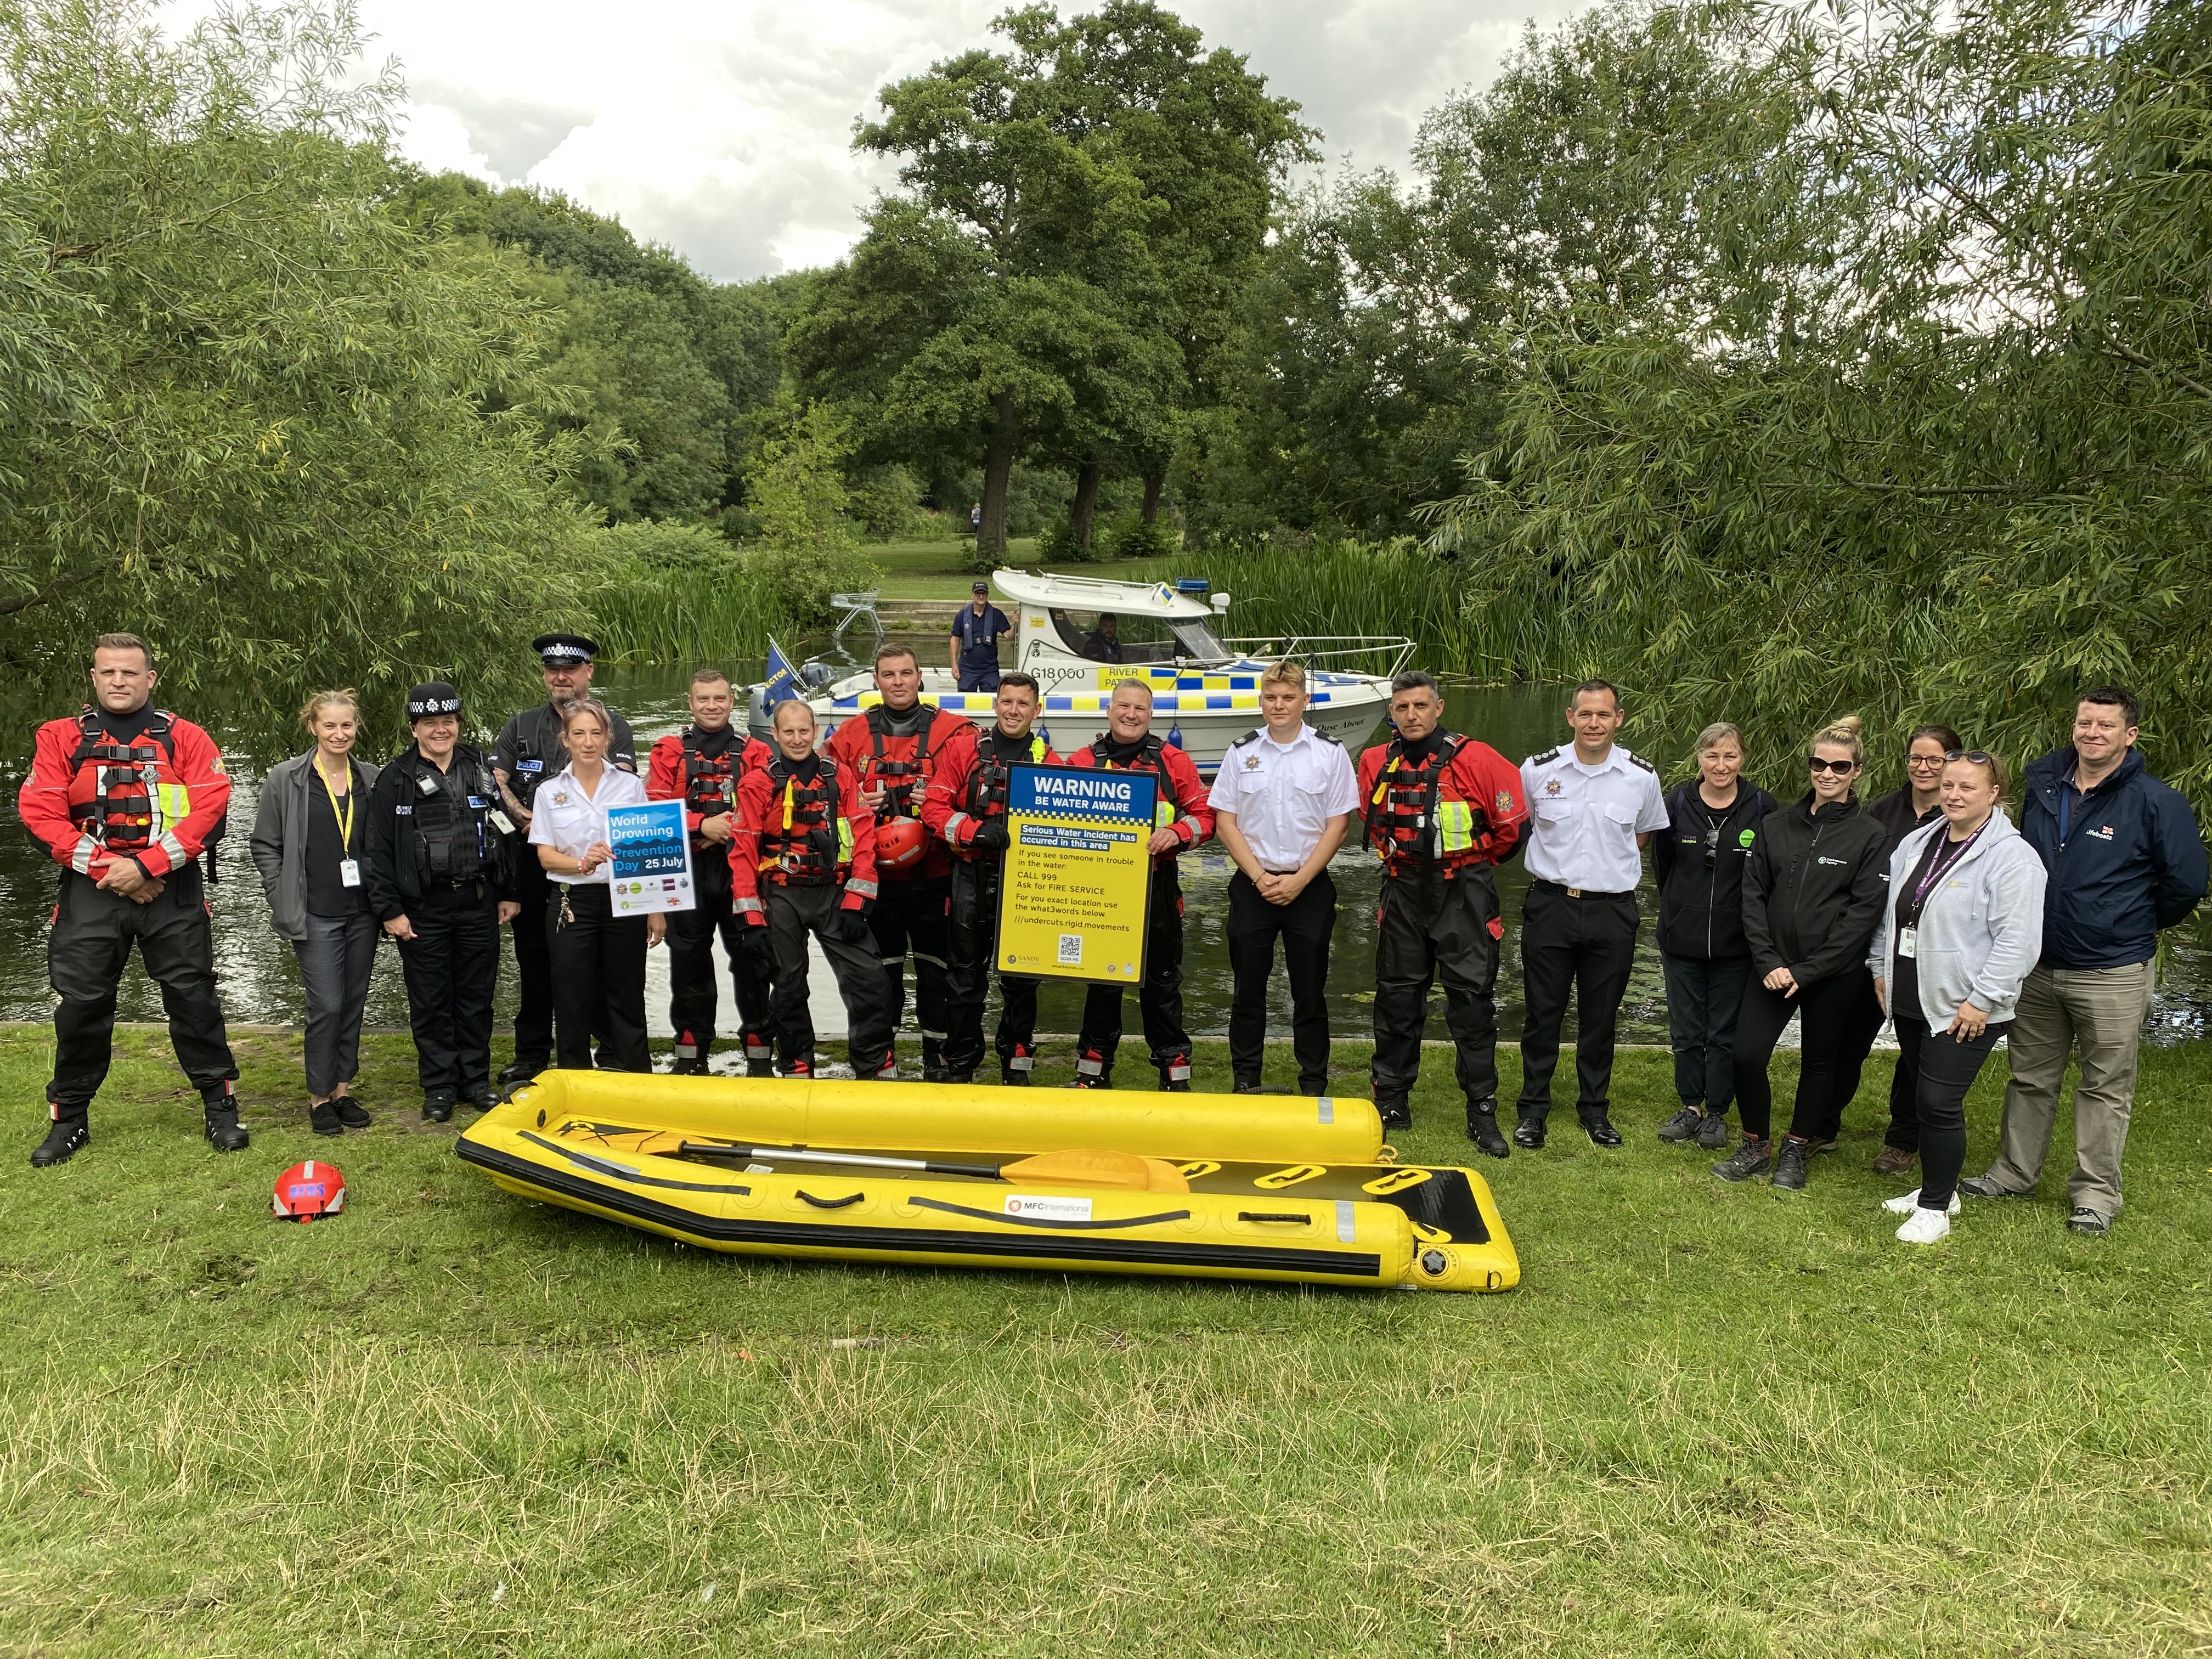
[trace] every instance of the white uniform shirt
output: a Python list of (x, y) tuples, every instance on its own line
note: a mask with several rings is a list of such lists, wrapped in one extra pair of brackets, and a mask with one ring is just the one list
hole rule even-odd
[[(541, 785), (533, 800), (534, 810), (528, 840), (532, 846), (550, 846), (580, 861), (592, 845), (608, 841), (607, 813), (613, 808), (644, 804), (648, 799), (645, 783), (634, 774), (606, 764), (595, 798), (587, 795), (571, 769), (565, 769)], [(602, 863), (587, 876), (548, 872), (550, 880), (565, 884), (610, 884), (611, 866)]]
[(1531, 877), (1585, 892), (1624, 893), (1634, 890), (1642, 872), (1642, 860), (1636, 836), (1664, 830), (1670, 820), (1655, 769), (1617, 744), (1599, 766), (1584, 766), (1571, 744), (1523, 761), (1520, 773), (1531, 817), (1531, 835), (1525, 855)]
[(1297, 737), (1290, 745), (1277, 744), (1264, 726), (1231, 746), (1223, 760), (1207, 799), (1212, 808), (1234, 812), (1237, 827), (1264, 871), (1288, 873), (1300, 868), (1318, 843), (1329, 817), (1353, 813), (1359, 801), (1354, 763), (1342, 745), (1302, 725)]

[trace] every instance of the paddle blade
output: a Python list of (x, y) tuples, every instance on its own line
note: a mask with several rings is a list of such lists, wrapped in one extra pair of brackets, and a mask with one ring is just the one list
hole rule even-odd
[(1167, 1193), (1188, 1193), (1188, 1183), (1175, 1166), (1162, 1160), (1119, 1151), (1099, 1149), (1070, 1149), (1036, 1155), (1000, 1166), (1000, 1177), (1009, 1182), (1046, 1182)]

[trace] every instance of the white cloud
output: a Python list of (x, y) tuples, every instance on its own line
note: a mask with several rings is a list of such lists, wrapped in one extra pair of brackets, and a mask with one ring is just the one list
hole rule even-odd
[[(893, 167), (848, 149), (854, 118), (873, 112), (879, 87), (990, 38), (987, 28), (1008, 0), (644, 0), (615, 7), (592, 0), (362, 0), (362, 21), (377, 36), (371, 58), (397, 57), (411, 88), (401, 148), (422, 165), (556, 188), (684, 253), (707, 273), (730, 281), (831, 260), (852, 242), (872, 192), (893, 182)], [(1572, 9), (1560, 0), (1185, 0), (1176, 9), (1214, 45), (1244, 52), (1277, 94), (1299, 100), (1333, 161), (1401, 166), (1422, 114), (1455, 88), (1486, 80), (1530, 15), (1547, 23)], [(202, 8), (207, 0), (179, 0), (172, 15)], [(1084, 0), (1061, 0), (1065, 15), (1082, 10)]]

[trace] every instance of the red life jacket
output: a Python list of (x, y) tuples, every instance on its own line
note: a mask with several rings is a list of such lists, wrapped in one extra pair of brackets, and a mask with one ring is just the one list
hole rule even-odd
[[(1012, 764), (1000, 761), (994, 735), (987, 732), (978, 740), (975, 763), (969, 773), (963, 810), (970, 817), (981, 821), (1006, 812), (1009, 795)], [(1032, 732), (1030, 739), (1030, 763), (1042, 765), (1049, 750), (1042, 738)]]
[(789, 760), (780, 754), (767, 769), (772, 793), (760, 839), (759, 871), (781, 885), (818, 886), (839, 882), (851, 865), (854, 842), (851, 822), (842, 814), (841, 782), (836, 761), (825, 755), (817, 757), (819, 771), (811, 784), (798, 780)]
[(1094, 738), (1089, 750), (1100, 769), (1120, 769), (1155, 774), (1161, 781), (1155, 792), (1155, 829), (1170, 828), (1185, 816), (1168, 779), (1163, 757), (1164, 744), (1157, 733), (1148, 733), (1136, 756), (1125, 765), (1109, 760), (1105, 747), (1112, 739), (1110, 732), (1100, 732)]
[(700, 735), (696, 728), (687, 727), (681, 735), (684, 764), (684, 799), (686, 811), (708, 818), (733, 811), (735, 792), (743, 770), (744, 734), (730, 731), (728, 747), (719, 759), (702, 753), (696, 741)]
[(175, 743), (169, 714), (157, 710), (144, 733), (135, 743), (120, 743), (104, 728), (99, 711), (87, 705), (79, 716), (80, 741), (73, 757), (68, 795), (70, 815), (80, 831), (109, 851), (129, 853), (148, 848), (169, 825), (188, 815), (190, 797), (175, 769)]
[(1467, 864), (1491, 862), (1492, 841), (1486, 813), (1446, 787), (1445, 777), (1467, 739), (1448, 732), (1423, 765), (1407, 765), (1401, 742), (1393, 741), (1382, 770), (1366, 805), (1366, 839), (1392, 875), (1431, 863), (1449, 875)]
[(934, 758), (929, 749), (940, 710), (921, 704), (927, 715), (914, 741), (915, 746), (908, 757), (895, 759), (886, 757), (886, 741), (903, 740), (890, 738), (884, 729), (887, 713), (878, 705), (867, 709), (865, 717), (872, 741), (872, 755), (861, 766), (861, 781), (864, 787), (871, 781), (880, 782), (886, 790), (886, 805), (881, 817), (916, 817), (915, 799), (924, 790), (934, 769)]

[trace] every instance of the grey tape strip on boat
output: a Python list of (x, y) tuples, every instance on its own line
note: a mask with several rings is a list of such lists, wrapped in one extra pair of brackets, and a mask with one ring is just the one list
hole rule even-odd
[(1317, 1100), (1318, 1120), (1321, 1124), (1334, 1124), (1334, 1103), (1332, 1097), (1323, 1097)]
[(1347, 1243), (1355, 1242), (1356, 1228), (1353, 1201), (1339, 1200), (1335, 1201), (1336, 1231), (1340, 1243)]

